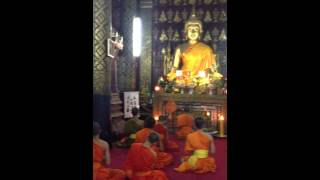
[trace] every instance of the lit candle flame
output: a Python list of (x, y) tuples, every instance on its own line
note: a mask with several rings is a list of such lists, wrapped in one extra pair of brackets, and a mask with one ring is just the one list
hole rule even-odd
[(222, 115), (220, 115), (219, 120), (223, 120), (222, 121), (224, 120), (224, 116)]
[(206, 114), (208, 116), (210, 116), (210, 112), (208, 110)]
[(159, 120), (159, 116), (155, 116), (154, 118), (157, 122)]
[(159, 91), (160, 89), (160, 87), (159, 86), (155, 86), (154, 90), (155, 88), (155, 91)]

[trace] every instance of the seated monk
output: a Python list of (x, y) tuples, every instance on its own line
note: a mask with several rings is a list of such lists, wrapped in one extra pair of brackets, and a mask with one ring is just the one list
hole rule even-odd
[(110, 164), (111, 162), (109, 148), (109, 144), (105, 141), (101, 139), (100, 140), (99, 134), (101, 133), (101, 129), (100, 125), (96, 122), (94, 122), (93, 125), (93, 180), (124, 180), (125, 178), (125, 173), (123, 170), (115, 169), (111, 169), (106, 167), (106, 164)]
[(116, 143), (117, 147), (124, 148), (128, 148), (135, 140), (135, 133), (143, 128), (144, 122), (138, 118), (139, 109), (135, 107), (133, 109), (132, 107), (132, 112), (133, 118), (130, 119), (125, 123), (124, 128), (124, 134), (127, 136), (123, 138), (118, 142)]
[(158, 169), (160, 169), (172, 163), (173, 161), (173, 157), (170, 153), (160, 152), (163, 151), (163, 138), (162, 140), (160, 134), (153, 130), (155, 123), (155, 122), (154, 118), (150, 117), (149, 117), (145, 119), (144, 124), (144, 128), (137, 132), (135, 142), (138, 143), (144, 143), (147, 139), (150, 134), (151, 133), (153, 132), (159, 135), (160, 139), (159, 143), (160, 147), (159, 148), (155, 145), (152, 146), (152, 147), (157, 154), (157, 159), (155, 164), (155, 168)]
[(159, 133), (162, 139), (163, 139), (163, 143), (164, 149), (165, 151), (169, 150), (170, 151), (178, 151), (179, 147), (177, 143), (171, 140), (169, 140), (169, 135), (168, 130), (166, 126), (167, 121), (165, 117), (166, 116), (160, 116), (159, 119), (158, 123), (155, 125), (154, 130)]
[(184, 139), (186, 138), (188, 134), (192, 133), (193, 131), (192, 126), (193, 128), (193, 116), (189, 114), (185, 113), (184, 113), (177, 116), (177, 123), (178, 131), (176, 133), (177, 138), (180, 139)]
[(200, 173), (215, 172), (216, 170), (216, 163), (214, 158), (208, 155), (209, 153), (209, 148), (212, 155), (215, 153), (215, 147), (213, 139), (210, 135), (205, 133), (202, 129), (205, 123), (203, 119), (204, 118), (199, 117), (195, 119), (195, 124), (198, 130), (188, 135), (187, 138), (185, 146), (185, 153), (193, 153), (191, 154), (193, 155), (184, 157), (182, 161), (183, 161), (181, 165), (177, 168), (175, 168), (175, 171), (180, 172), (193, 171), (191, 172)]
[(144, 143), (134, 143), (132, 144), (128, 153), (127, 160), (125, 161), (124, 168), (126, 172), (127, 177), (128, 177), (132, 180), (168, 180), (167, 176), (166, 175), (163, 171), (154, 169), (157, 159), (157, 154), (152, 147), (152, 145), (158, 141), (160, 140), (159, 136), (155, 133), (150, 133), (150, 134)]

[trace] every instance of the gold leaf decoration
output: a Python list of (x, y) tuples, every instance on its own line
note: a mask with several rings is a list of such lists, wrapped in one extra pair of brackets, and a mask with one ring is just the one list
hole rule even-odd
[(172, 27), (170, 26), (167, 30), (167, 34), (169, 38), (169, 40), (172, 39), (173, 31)]
[(221, 31), (219, 38), (219, 40), (223, 42), (227, 40), (227, 37), (224, 27)]
[(204, 39), (203, 37), (203, 41), (208, 42), (212, 40), (211, 36), (209, 31), (208, 30), (205, 34)]
[(212, 21), (211, 14), (209, 11), (206, 11), (205, 17), (203, 21), (207, 23)]
[(165, 30), (163, 30), (162, 29), (161, 34), (159, 38), (160, 41), (163, 42), (168, 40), (168, 37), (166, 33), (165, 34)]
[(174, 5), (178, 6), (179, 5), (181, 4), (181, 0), (174, 0)]
[(170, 8), (167, 12), (167, 14), (168, 22), (172, 22), (173, 14), (172, 8), (171, 10)]
[(180, 41), (180, 36), (178, 32), (178, 30), (176, 30), (173, 36), (172, 40), (176, 42)]
[(163, 23), (167, 21), (167, 18), (164, 11), (162, 11), (160, 15), (159, 20), (162, 24)]
[(178, 10), (176, 10), (175, 16), (173, 21), (177, 23), (181, 22), (181, 19), (179, 14), (180, 14)]
[(213, 18), (214, 22), (218, 22), (219, 14), (219, 10), (216, 8), (215, 8), (212, 13)]
[(204, 0), (204, 4), (208, 5), (211, 4), (212, 0)]
[(218, 19), (222, 22), (226, 22), (227, 20), (227, 16), (225, 11), (223, 9), (220, 13), (220, 18)]

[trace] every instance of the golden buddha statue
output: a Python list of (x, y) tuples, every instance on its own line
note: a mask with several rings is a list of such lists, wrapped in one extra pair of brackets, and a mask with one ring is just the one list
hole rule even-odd
[(217, 72), (216, 65), (216, 56), (211, 48), (207, 45), (201, 42), (199, 42), (203, 29), (201, 21), (197, 19), (194, 12), (193, 13), (189, 20), (185, 23), (184, 30), (186, 37), (188, 42), (177, 46), (174, 57), (173, 66), (170, 73), (166, 75), (170, 81), (176, 78), (176, 70), (182, 70), (183, 77), (185, 85), (189, 85), (193, 83), (192, 81), (194, 77), (197, 77), (204, 72), (206, 77), (208, 77), (208, 73), (214, 74), (215, 77), (222, 77), (222, 75)]

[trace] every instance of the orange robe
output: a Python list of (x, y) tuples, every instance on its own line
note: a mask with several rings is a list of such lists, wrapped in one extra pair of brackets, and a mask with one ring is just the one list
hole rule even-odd
[[(191, 156), (186, 157), (184, 162), (177, 168), (175, 168), (176, 171), (181, 172), (185, 172), (189, 170), (194, 171), (192, 172), (203, 174), (201, 173), (215, 172), (216, 170), (216, 163), (214, 158), (209, 156), (205, 157), (198, 158), (198, 159), (194, 161), (194, 165), (191, 164), (192, 160), (189, 158), (192, 158), (192, 154)], [(208, 152), (210, 146), (211, 140), (205, 135), (199, 132), (193, 132), (187, 136), (186, 144), (185, 145), (185, 149), (186, 153), (194, 152), (193, 153), (194, 156), (195, 152), (196, 151), (206, 151)]]
[(171, 140), (170, 141), (168, 136), (167, 138), (167, 129), (161, 124), (159, 123), (155, 125), (154, 130), (160, 134), (163, 138), (163, 142), (165, 150), (170, 150), (177, 151), (179, 148), (178, 144)]
[(111, 169), (106, 167), (103, 162), (105, 155), (105, 150), (99, 145), (93, 142), (93, 180), (124, 180), (125, 178), (125, 173), (123, 170), (115, 169)]
[(124, 168), (128, 177), (132, 180), (168, 180), (167, 176), (166, 175), (163, 171), (159, 170), (154, 170), (154, 166), (156, 162), (157, 159), (151, 151), (141, 143), (133, 143), (128, 153), (127, 160), (125, 161)]
[[(156, 152), (157, 153), (157, 157), (156, 161), (155, 166), (156, 169), (160, 169), (172, 163), (173, 161), (173, 156), (171, 154), (163, 152), (160, 152), (159, 148), (155, 146), (153, 146), (153, 148)], [(143, 129), (139, 131), (136, 133), (136, 137), (135, 142), (138, 143), (143, 143), (145, 142), (152, 131), (151, 129), (147, 128), (143, 128)]]
[(177, 126), (179, 129), (176, 133), (178, 139), (184, 139), (186, 138), (188, 134), (192, 133), (193, 131), (192, 126), (193, 128), (193, 117), (191, 115), (187, 114), (181, 114), (177, 116)]

